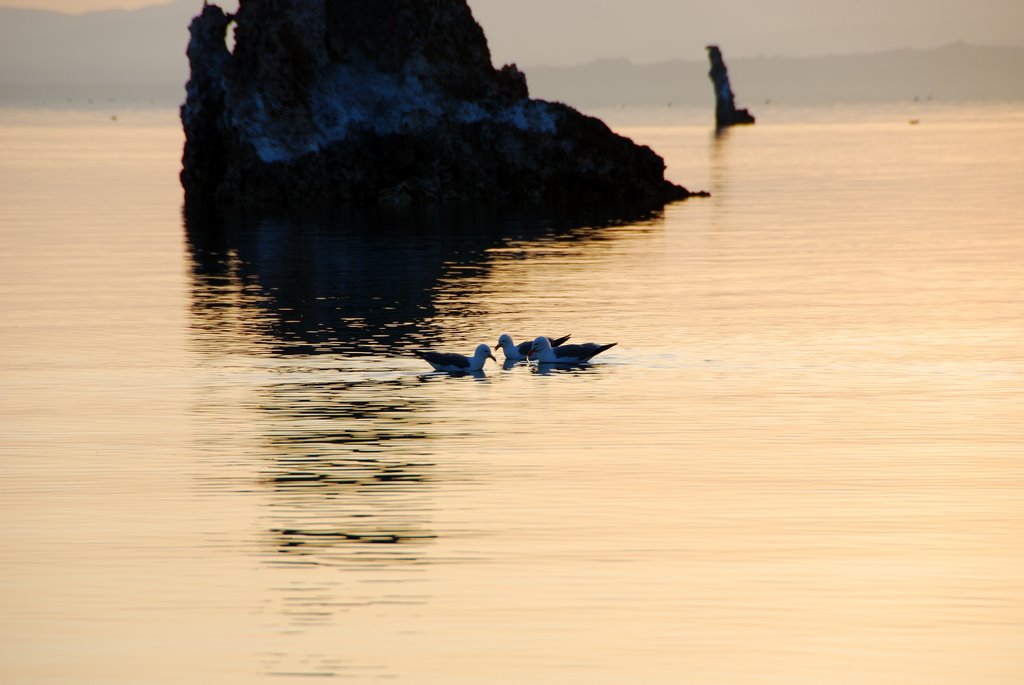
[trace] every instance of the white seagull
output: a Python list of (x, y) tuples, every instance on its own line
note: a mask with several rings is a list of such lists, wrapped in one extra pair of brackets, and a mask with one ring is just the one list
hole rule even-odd
[(557, 347), (552, 347), (548, 339), (544, 337), (538, 337), (533, 342), (533, 348), (531, 352), (531, 358), (541, 363), (560, 363), (569, 364), (586, 362), (598, 354), (616, 345), (618, 343), (600, 344), (591, 342), (579, 344), (564, 345)]
[[(512, 362), (524, 361), (530, 358), (531, 350), (535, 341), (526, 341), (516, 345), (509, 334), (503, 333), (499, 338), (496, 347), (501, 348), (507, 361)], [(559, 338), (553, 338), (547, 337), (550, 347), (554, 348), (566, 342), (572, 335), (567, 335)]]
[(490, 347), (486, 344), (479, 344), (476, 349), (474, 355), (470, 357), (455, 353), (440, 353), (429, 351), (415, 351), (417, 355), (426, 361), (437, 371), (443, 371), (453, 373), (474, 372), (482, 370), (487, 359), (496, 360)]

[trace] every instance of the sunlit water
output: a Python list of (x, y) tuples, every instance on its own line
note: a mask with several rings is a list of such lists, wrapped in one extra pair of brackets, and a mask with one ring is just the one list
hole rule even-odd
[[(949, 107), (929, 105), (847, 110), (763, 110), (758, 124), (713, 137), (703, 112), (609, 113), (618, 129), (664, 154), (670, 178), (714, 195), (613, 221), (583, 212), (555, 216), (475, 210), (304, 218), (183, 219), (177, 178), (182, 137), (171, 112), (3, 112), (0, 132), (0, 296), (2, 300), (0, 678), (4, 683), (299, 683), (314, 677), (414, 683), (599, 683), (999, 685), (1024, 682), (1024, 112), (1019, 106)], [(413, 349), (468, 352), (504, 332), (619, 343), (586, 368), (489, 365), (480, 377), (433, 374)]]

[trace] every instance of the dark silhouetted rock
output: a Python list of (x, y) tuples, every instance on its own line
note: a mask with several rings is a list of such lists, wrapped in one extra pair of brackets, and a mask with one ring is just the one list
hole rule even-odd
[(709, 76), (713, 83), (716, 97), (716, 127), (721, 128), (741, 124), (754, 124), (755, 118), (745, 109), (736, 109), (727, 69), (722, 58), (719, 46), (707, 46), (709, 59), (711, 66)]
[[(529, 99), (525, 76), (513, 65), (494, 70), (485, 37), (464, 0), (241, 0), (235, 16), (207, 4), (191, 24), (188, 52), (192, 73), (181, 115), (186, 137), (181, 178), (188, 200), (253, 206), (275, 204), (307, 205), (333, 202), (403, 204), (428, 201), (521, 202), (667, 201), (689, 197), (689, 191), (664, 179), (664, 161), (652, 151), (612, 132), (605, 124), (562, 104)], [(230, 24), (235, 23), (235, 48), (230, 53), (224, 39)]]

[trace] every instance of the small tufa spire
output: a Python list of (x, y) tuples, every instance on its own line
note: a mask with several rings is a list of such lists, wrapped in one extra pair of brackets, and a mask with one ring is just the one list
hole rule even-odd
[(716, 127), (721, 128), (741, 124), (754, 124), (755, 118), (745, 109), (736, 109), (734, 101), (734, 97), (729, 80), (728, 73), (718, 46), (710, 45), (707, 48), (711, 68), (709, 76), (713, 83), (716, 97)]

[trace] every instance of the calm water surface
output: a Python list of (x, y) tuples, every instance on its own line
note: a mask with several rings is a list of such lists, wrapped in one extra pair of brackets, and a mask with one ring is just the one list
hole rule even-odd
[[(610, 113), (618, 129), (664, 154), (671, 178), (714, 196), (624, 216), (510, 214), (481, 209), (397, 216), (342, 213), (312, 219), (183, 217), (177, 177), (182, 139), (172, 112), (2, 112), (0, 118), (0, 277), (2, 358), (0, 680), (11, 683), (302, 683), (313, 677), (409, 683), (1001, 684), (1024, 682), (1024, 125), (1024, 108), (927, 106), (844, 110), (767, 110), (756, 125), (714, 137), (697, 112)], [(434, 374), (410, 352), (423, 347), (466, 352), (504, 332), (619, 343), (589, 367), (564, 369), (491, 365), (477, 378)]]

